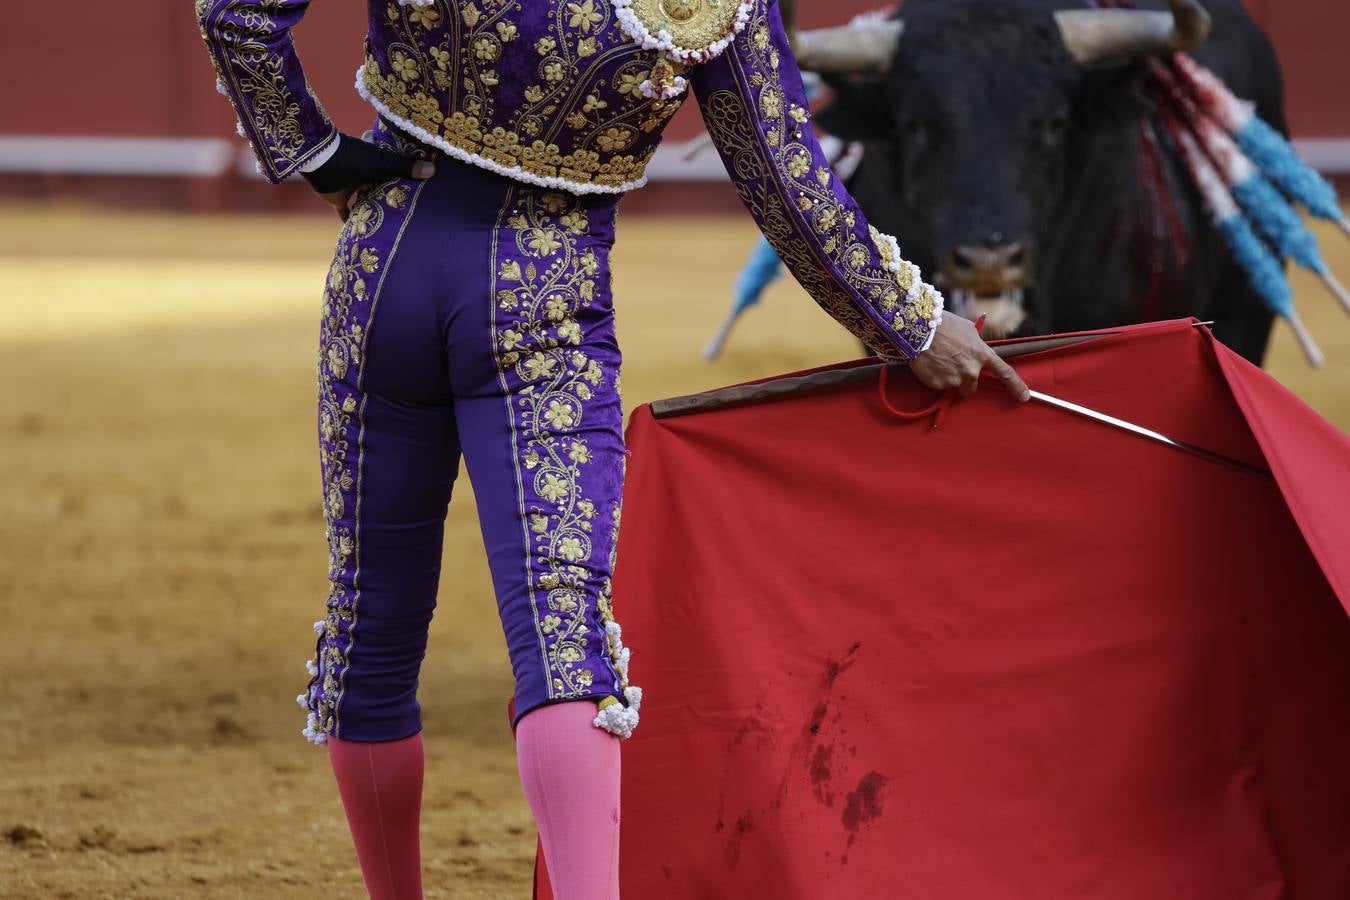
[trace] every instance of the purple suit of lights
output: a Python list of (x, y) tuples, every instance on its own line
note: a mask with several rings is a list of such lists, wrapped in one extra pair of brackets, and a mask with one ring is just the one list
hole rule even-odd
[[(356, 85), (383, 118), (375, 140), (438, 161), (431, 182), (399, 181), (367, 188), (340, 238), (326, 293), (319, 375), (321, 441), (333, 587), (303, 705), (310, 711), (309, 737), (396, 740), (421, 728), (415, 692), (439, 575), (442, 521), (461, 451), (474, 483), (498, 604), (517, 683), (517, 716), (545, 703), (587, 698), (600, 702), (596, 725), (626, 736), (636, 724), (641, 692), (628, 684), (628, 655), (611, 610), (610, 583), (622, 480), (623, 442), (608, 260), (618, 198), (645, 181), (644, 169), (690, 85), (739, 195), (787, 267), (818, 303), (870, 346), (896, 357), (912, 357), (927, 346), (941, 317), (942, 301), (890, 238), (872, 228), (832, 171), (810, 128), (806, 96), (774, 1), (667, 4), (659, 0), (479, 1), (371, 0), (367, 56)], [(335, 131), (305, 82), (289, 33), (309, 5), (303, 0), (198, 0), (198, 15), (221, 80), (266, 175), (276, 182), (302, 167), (329, 145)]]

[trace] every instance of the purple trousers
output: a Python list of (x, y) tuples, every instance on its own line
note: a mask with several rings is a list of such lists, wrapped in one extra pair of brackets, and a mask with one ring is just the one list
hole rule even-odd
[(327, 735), (354, 741), (391, 741), (411, 736), (422, 728), (416, 692), (441, 569), (443, 523), (462, 453), (474, 488), (498, 606), (516, 682), (516, 718), (543, 704), (587, 698), (600, 701), (596, 725), (626, 735), (635, 724), (639, 691), (627, 686), (627, 654), (611, 612), (610, 580), (619, 516), (624, 454), (609, 264), (617, 197), (572, 195), (525, 185), (437, 154), (382, 126), (373, 139), (412, 155), (435, 159), (438, 173), (429, 181), (399, 180), (364, 190), (340, 236), (324, 294), (318, 374), (320, 444), (331, 585), (308, 688), (298, 699), (310, 712), (305, 735), (321, 744)]

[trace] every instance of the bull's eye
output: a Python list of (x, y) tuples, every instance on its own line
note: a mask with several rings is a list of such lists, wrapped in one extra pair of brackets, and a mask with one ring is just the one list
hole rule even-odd
[(1066, 116), (1056, 115), (1043, 118), (1038, 122), (1037, 131), (1037, 136), (1041, 143), (1050, 148), (1058, 147), (1063, 141), (1069, 131), (1069, 122)]

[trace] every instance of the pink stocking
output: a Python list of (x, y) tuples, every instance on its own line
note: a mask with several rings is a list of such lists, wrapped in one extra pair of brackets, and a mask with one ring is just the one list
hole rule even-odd
[(336, 778), (368, 894), (372, 900), (419, 900), (423, 897), (419, 845), (419, 825), (424, 763), (423, 741), (420, 733), (402, 740), (377, 743), (343, 741), (330, 737), (327, 742), (331, 765)]
[(593, 725), (597, 706), (592, 702), (574, 701), (540, 707), (526, 714), (518, 723), (516, 737), (519, 769), (523, 788), (539, 830), (555, 900), (619, 900), (619, 852), (620, 740)]

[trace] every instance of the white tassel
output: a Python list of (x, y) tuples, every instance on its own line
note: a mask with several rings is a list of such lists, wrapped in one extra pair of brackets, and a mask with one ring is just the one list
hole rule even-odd
[(303, 736), (317, 746), (326, 744), (328, 736), (320, 730), (317, 716), (312, 711), (308, 717), (305, 729), (301, 732)]
[(625, 740), (631, 737), (640, 720), (639, 712), (642, 700), (642, 689), (637, 687), (628, 687), (623, 691), (628, 704), (624, 705), (613, 698), (607, 698), (608, 702), (602, 705), (592, 724)]
[(322, 619), (314, 622), (312, 627), (316, 634), (323, 635), (325, 631), (325, 623)]

